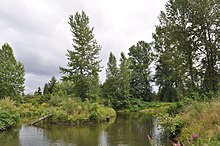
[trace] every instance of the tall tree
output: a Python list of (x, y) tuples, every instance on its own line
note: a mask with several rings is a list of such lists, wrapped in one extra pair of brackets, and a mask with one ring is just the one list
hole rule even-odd
[(131, 83), (130, 81), (131, 87), (131, 92), (133, 97), (136, 98), (141, 98), (147, 101), (153, 100), (152, 99), (152, 89), (150, 85), (150, 79), (151, 81), (150, 74), (150, 64), (152, 63), (153, 57), (153, 56), (150, 45), (149, 44), (144, 42), (145, 41), (139, 41), (136, 46), (134, 45), (130, 48), (129, 49), (129, 53), (128, 53), (130, 61), (130, 65), (129, 67), (131, 71)]
[(12, 48), (8, 45), (10, 44), (4, 43), (0, 50), (0, 98), (3, 98), (7, 96), (12, 96), (10, 97), (21, 95), (24, 91), (24, 85), (25, 77), (24, 79), (25, 74), (24, 65), (23, 67), (22, 63), (17, 61), (14, 56)]
[(122, 100), (125, 106), (127, 106), (129, 104), (128, 101), (131, 95), (130, 92), (131, 88), (130, 90), (130, 79), (131, 77), (129, 67), (129, 61), (126, 57), (124, 53), (122, 51), (121, 55), (119, 67), (119, 76), (118, 80), (119, 90), (120, 97), (119, 95), (119, 100)]
[(200, 73), (202, 81), (201, 82), (201, 86), (204, 91), (212, 91), (216, 92), (218, 90), (218, 86), (217, 86), (220, 81), (220, 72), (219, 68), (220, 60), (219, 56), (220, 52), (220, 1), (218, 0), (191, 0), (193, 1), (189, 1), (192, 11), (190, 20), (192, 24), (193, 30), (193, 37), (194, 44), (198, 49), (198, 54), (200, 58), (201, 64), (200, 68)]
[(89, 17), (83, 12), (81, 13), (77, 12), (73, 18), (72, 14), (69, 18), (69, 23), (71, 27), (71, 31), (73, 36), (73, 46), (74, 50), (66, 50), (69, 52), (66, 54), (68, 61), (69, 59), (68, 65), (67, 63), (68, 68), (60, 67), (61, 72), (64, 74), (63, 79), (64, 80), (69, 80), (74, 82), (76, 95), (81, 98), (83, 99), (88, 98), (92, 95), (98, 95), (100, 90), (99, 89), (99, 79), (98, 74), (100, 71), (100, 67), (98, 57), (101, 47), (98, 45), (93, 33), (93, 28), (90, 28), (89, 23)]
[(205, 91), (216, 91), (219, 80), (218, 62), (219, 42), (219, 3), (214, 0), (169, 0), (166, 6), (166, 11), (161, 13), (159, 19), (161, 24), (156, 27), (156, 33), (153, 35), (155, 48), (158, 56), (157, 61), (156, 76), (156, 81), (160, 88), (161, 98), (165, 95), (170, 96), (171, 92), (173, 96), (186, 93), (200, 89), (205, 89)]
[(190, 38), (187, 32), (190, 27), (188, 20), (189, 13), (188, 6), (188, 2), (184, 0), (170, 0), (166, 5), (166, 11), (161, 13), (159, 18), (160, 22), (160, 25), (156, 26), (156, 32), (157, 33), (153, 34), (154, 40), (154, 46), (157, 55), (156, 72), (155, 76), (157, 85), (159, 85), (159, 96), (161, 100), (166, 101), (175, 101), (179, 95), (185, 93), (184, 90), (186, 90), (186, 86), (190, 82), (191, 85), (194, 85), (193, 62), (194, 59), (193, 54), (193, 49), (190, 43)]
[(104, 84), (103, 85), (103, 90), (102, 88), (103, 96), (106, 98), (112, 99), (113, 98), (117, 98), (119, 96), (118, 93), (118, 71), (116, 58), (112, 52), (110, 52), (109, 59), (107, 64), (106, 75), (106, 80)]

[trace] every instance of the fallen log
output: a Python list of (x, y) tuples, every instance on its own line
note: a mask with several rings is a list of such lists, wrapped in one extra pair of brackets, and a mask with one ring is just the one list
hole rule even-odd
[(35, 125), (37, 123), (43, 120), (50, 118), (52, 115), (48, 115), (43, 117), (42, 117), (29, 124), (29, 126)]

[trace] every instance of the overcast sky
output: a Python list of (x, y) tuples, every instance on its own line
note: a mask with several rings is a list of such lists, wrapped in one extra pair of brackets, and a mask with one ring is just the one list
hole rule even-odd
[[(101, 65), (106, 67), (110, 51), (113, 52), (118, 59), (121, 51), (128, 53), (128, 48), (135, 44), (141, 40), (148, 42), (152, 41), (152, 35), (158, 22), (158, 18), (160, 11), (164, 10), (165, 6), (166, 0), (0, 0), (0, 43), (1, 47), (6, 41), (13, 48), (16, 59), (23, 63), (26, 71), (25, 92), (30, 93), (34, 92), (39, 86), (43, 87), (46, 82), (48, 82), (53, 75), (60, 79), (59, 66), (66, 66), (67, 62), (65, 54), (67, 53), (66, 49), (72, 49), (72, 38), (69, 25), (67, 24), (69, 15), (73, 15), (78, 11), (84, 11), (90, 17), (90, 26), (94, 28), (94, 33), (98, 43), (103, 47), (100, 53)], [(99, 77), (103, 81), (105, 78), (105, 67)]]

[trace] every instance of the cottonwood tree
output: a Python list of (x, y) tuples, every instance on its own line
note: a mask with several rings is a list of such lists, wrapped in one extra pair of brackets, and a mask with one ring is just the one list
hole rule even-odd
[(66, 50), (69, 52), (66, 54), (68, 61), (67, 68), (61, 67), (60, 66), (60, 71), (65, 75), (61, 78), (64, 80), (69, 80), (73, 82), (75, 86), (75, 88), (76, 96), (80, 97), (82, 99), (89, 98), (92, 96), (98, 96), (99, 92), (100, 92), (99, 81), (98, 72), (99, 74), (101, 68), (99, 64), (100, 62), (99, 57), (99, 53), (101, 49), (100, 45), (98, 45), (93, 33), (93, 28), (90, 28), (89, 23), (89, 17), (83, 12), (81, 13), (77, 12), (73, 18), (72, 14), (69, 18), (69, 23), (73, 37), (73, 50)]
[(200, 90), (205, 91), (212, 91), (216, 92), (220, 73), (218, 68), (219, 60), (218, 53), (219, 55), (219, 34), (220, 30), (219, 21), (219, 11), (220, 3), (215, 0), (169, 0), (166, 6), (165, 12), (161, 12), (159, 19), (161, 23), (156, 27), (156, 31), (153, 35), (154, 39), (154, 47), (157, 53), (156, 81), (159, 86), (159, 96), (165, 100), (171, 101), (176, 100), (177, 96)]
[(14, 98), (14, 96), (18, 96), (22, 94), (24, 91), (25, 72), (23, 64), (15, 59), (13, 52), (13, 49), (8, 45), (10, 44), (5, 43), (0, 49), (0, 98), (3, 98), (8, 96), (12, 98)]

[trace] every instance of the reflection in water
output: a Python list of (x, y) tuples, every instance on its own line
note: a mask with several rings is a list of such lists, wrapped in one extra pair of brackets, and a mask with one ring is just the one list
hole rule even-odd
[(5, 134), (0, 133), (0, 146), (62, 146), (151, 146), (148, 142), (147, 135), (150, 135), (157, 144), (160, 145), (164, 144), (167, 145), (167, 139), (166, 135), (161, 127), (157, 126), (158, 122), (155, 118), (139, 113), (119, 113), (116, 119), (112, 122), (94, 125), (80, 126), (70, 127), (72, 126), (48, 126), (43, 129), (31, 126), (23, 126), (18, 130), (13, 131), (9, 131)]
[(168, 139), (168, 135), (167, 137), (166, 134), (164, 130), (161, 126), (161, 125), (158, 124), (158, 121), (155, 117), (153, 120), (152, 134), (152, 138), (155, 144), (156, 143), (158, 145), (163, 145), (163, 142), (167, 140)]
[(18, 139), (19, 133), (19, 129), (10, 129), (12, 130), (0, 132), (0, 146), (18, 146), (19, 144), (19, 137)]
[(49, 145), (48, 139), (47, 138), (44, 133), (44, 130), (40, 128), (29, 126), (27, 126), (23, 125), (20, 130), (19, 132), (19, 136), (20, 144), (23, 146), (45, 146)]
[(107, 140), (108, 136), (108, 135), (106, 131), (102, 131), (100, 134), (99, 139), (99, 146), (108, 146), (108, 138)]

